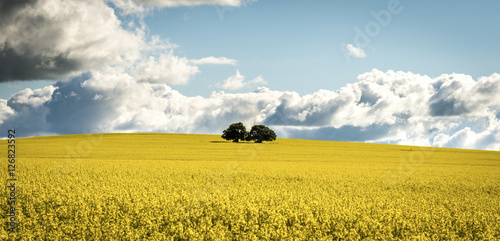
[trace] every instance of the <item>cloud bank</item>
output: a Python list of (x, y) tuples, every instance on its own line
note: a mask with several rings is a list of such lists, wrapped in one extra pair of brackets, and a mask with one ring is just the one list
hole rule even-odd
[(497, 94), (500, 90), (500, 74), (494, 74), (474, 81), (470, 76), (458, 74), (447, 74), (434, 78), (407, 72), (383, 71), (375, 70), (359, 75), (357, 83), (347, 85), (337, 91), (320, 90), (312, 94), (301, 96), (295, 92), (275, 91), (264, 88), (248, 93), (236, 93), (214, 92), (209, 98), (185, 96), (163, 83), (143, 81), (116, 68), (108, 68), (104, 70), (84, 74), (65, 82), (60, 82), (42, 89), (33, 90), (27, 89), (20, 92), (7, 101), (0, 101), (0, 125), (2, 129), (17, 127), (23, 136), (50, 134), (68, 134), (102, 132), (152, 132), (207, 133), (218, 134), (231, 123), (241, 121), (247, 124), (266, 124), (275, 129), (280, 137), (348, 141), (372, 142), (480, 149), (500, 150), (500, 98)]

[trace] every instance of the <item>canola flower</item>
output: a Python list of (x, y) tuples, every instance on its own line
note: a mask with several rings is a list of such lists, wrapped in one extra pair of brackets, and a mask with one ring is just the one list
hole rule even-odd
[[(18, 231), (10, 234), (6, 227), (0, 229), (0, 240), (262, 240), (472, 240), (500, 240), (500, 152), (304, 140), (280, 139), (272, 143), (257, 144), (252, 142), (234, 143), (224, 141), (214, 135), (151, 134), (93, 134), (27, 138), (17, 139), (18, 205)], [(6, 189), (2, 189), (2, 216), (5, 221), (8, 210)], [(3, 180), (8, 179), (6, 170), (2, 174)], [(1, 140), (0, 145), (6, 145), (6, 140)]]

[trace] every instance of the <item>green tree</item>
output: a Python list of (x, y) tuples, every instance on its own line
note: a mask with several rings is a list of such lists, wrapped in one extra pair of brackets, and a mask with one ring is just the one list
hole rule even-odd
[(254, 125), (249, 132), (246, 139), (248, 141), (255, 141), (255, 143), (262, 143), (262, 141), (272, 141), (276, 140), (276, 135), (274, 131), (267, 127), (263, 125)]
[(234, 123), (230, 125), (227, 129), (223, 131), (223, 135), (221, 137), (224, 139), (229, 140), (233, 140), (233, 142), (239, 142), (239, 140), (245, 140), (245, 138), (247, 134), (245, 126), (240, 122), (238, 123)]

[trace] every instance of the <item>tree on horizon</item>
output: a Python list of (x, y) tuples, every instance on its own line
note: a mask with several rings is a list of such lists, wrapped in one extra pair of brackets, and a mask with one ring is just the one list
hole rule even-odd
[(241, 122), (237, 122), (239, 123), (234, 123), (230, 125), (227, 129), (223, 131), (222, 138), (227, 140), (231, 140), (234, 142), (239, 142), (239, 140), (245, 140), (247, 135), (246, 128)]
[(264, 141), (272, 141), (276, 140), (276, 136), (275, 132), (266, 126), (264, 125), (254, 125), (248, 133), (247, 137), (246, 138), (247, 141), (255, 141), (255, 143), (261, 143)]

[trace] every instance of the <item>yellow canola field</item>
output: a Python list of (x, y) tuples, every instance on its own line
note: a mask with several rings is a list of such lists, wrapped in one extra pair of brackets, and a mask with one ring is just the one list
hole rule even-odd
[[(251, 142), (235, 143), (225, 141), (214, 135), (156, 134), (92, 134), (26, 138), (16, 139), (18, 202), (17, 206), (18, 230), (10, 234), (5, 224), (0, 231), (0, 240), (261, 240), (363, 240), (496, 240), (500, 239), (500, 152), (305, 140), (281, 139), (271, 143), (256, 144)], [(7, 220), (8, 207), (7, 203), (8, 189), (2, 188), (2, 219)], [(2, 181), (7, 179), (7, 160), (3, 157), (1, 174)], [(1, 140), (0, 145), (7, 157), (7, 140)]]

